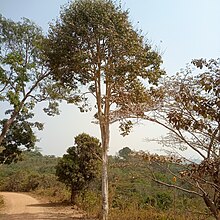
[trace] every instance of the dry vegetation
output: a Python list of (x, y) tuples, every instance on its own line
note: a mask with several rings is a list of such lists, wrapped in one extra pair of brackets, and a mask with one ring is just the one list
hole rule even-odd
[[(208, 211), (200, 198), (167, 188), (154, 183), (150, 178), (148, 168), (147, 170), (145, 161), (141, 162), (134, 157), (127, 158), (126, 160), (116, 157), (110, 157), (109, 160), (110, 165), (109, 170), (109, 185), (110, 207), (110, 220), (126, 220), (130, 219), (149, 220), (155, 219), (162, 220), (209, 220), (214, 219), (207, 215)], [(13, 164), (1, 167), (0, 184), (1, 191), (16, 191), (29, 192), (33, 195), (46, 201), (50, 201), (53, 205), (62, 208), (70, 207), (70, 191), (62, 183), (58, 182), (55, 174), (55, 165), (57, 164), (58, 158), (51, 156), (43, 156), (37, 152), (26, 152), (23, 156), (23, 161), (19, 161), (17, 164)], [(100, 216), (101, 208), (101, 183), (100, 179), (96, 179), (87, 190), (80, 192), (77, 198), (77, 208), (85, 211), (85, 217), (89, 218), (96, 219)], [(160, 178), (166, 180), (173, 179), (170, 175), (161, 171), (158, 167), (154, 167), (155, 171)], [(0, 204), (2, 204), (1, 199)]]

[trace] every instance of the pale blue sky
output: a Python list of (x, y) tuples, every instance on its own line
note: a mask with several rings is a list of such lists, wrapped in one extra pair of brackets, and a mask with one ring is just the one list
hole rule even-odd
[[(220, 18), (220, 0), (125, 0), (121, 0), (124, 9), (129, 9), (130, 13), (130, 19), (135, 26), (143, 30), (149, 40), (163, 53), (164, 67), (169, 74), (174, 74), (182, 68), (194, 58), (216, 58), (220, 57), (220, 30), (219, 26)], [(52, 154), (61, 155), (65, 152), (66, 148), (72, 145), (73, 141), (73, 137), (82, 132), (86, 132), (92, 135), (99, 137), (99, 130), (97, 125), (91, 124), (92, 114), (82, 114), (73, 106), (62, 105), (62, 111), (61, 115), (54, 118), (49, 118), (43, 115), (40, 104), (36, 110), (36, 118), (45, 123), (45, 131), (38, 134), (41, 139), (37, 146), (41, 147), (44, 154)], [(66, 4), (69, 0), (0, 0), (0, 13), (7, 18), (18, 20), (22, 17), (26, 17), (32, 20), (43, 28), (44, 32), (47, 32), (49, 22), (59, 16), (60, 6)], [(158, 149), (157, 145), (143, 142), (144, 137), (155, 137), (160, 136), (164, 131), (148, 123), (144, 125), (140, 125), (134, 129), (132, 133), (127, 137), (123, 138), (119, 136), (117, 125), (112, 125), (110, 153), (114, 153), (123, 147), (127, 146), (133, 149), (141, 149), (143, 150)]]

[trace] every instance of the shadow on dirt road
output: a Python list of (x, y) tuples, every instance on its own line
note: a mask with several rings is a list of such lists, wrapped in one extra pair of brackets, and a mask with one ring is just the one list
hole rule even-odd
[(4, 200), (4, 207), (1, 208), (0, 213), (0, 220), (56, 220), (54, 219), (61, 220), (90, 220), (85, 217), (85, 213), (80, 210), (69, 205), (65, 205), (60, 203), (51, 203), (47, 202), (47, 203), (40, 201), (27, 194), (22, 193), (6, 192), (0, 192), (0, 194)]
[(56, 220), (54, 219), (61, 220), (95, 220), (81, 217), (83, 218), (69, 217), (65, 215), (67, 214), (57, 213), (58, 214), (51, 213), (47, 213), (43, 212), (45, 213), (36, 213), (32, 214), (28, 213), (16, 214), (0, 214), (0, 219), (3, 220)]
[(61, 220), (85, 220), (87, 219), (83, 218), (67, 217), (65, 214), (59, 213), (56, 214), (52, 213), (47, 213), (43, 212), (45, 213), (33, 213), (35, 214), (30, 213), (14, 214), (0, 214), (0, 219), (3, 220), (56, 220), (54, 219)]

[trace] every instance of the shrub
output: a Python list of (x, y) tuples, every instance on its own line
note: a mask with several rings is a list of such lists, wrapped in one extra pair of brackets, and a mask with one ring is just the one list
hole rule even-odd
[(171, 197), (170, 194), (166, 193), (167, 192), (163, 192), (161, 193), (157, 193), (156, 195), (156, 199), (157, 207), (163, 210), (166, 210), (171, 207), (171, 206), (173, 202)]

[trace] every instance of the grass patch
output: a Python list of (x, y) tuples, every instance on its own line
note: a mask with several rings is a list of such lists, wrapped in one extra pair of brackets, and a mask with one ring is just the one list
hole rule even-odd
[(151, 219), (160, 220), (196, 220), (194, 219), (201, 220), (205, 220), (203, 219), (209, 220), (207, 219), (212, 220), (212, 218), (207, 218), (207, 216), (198, 216), (196, 213), (195, 215), (192, 213), (176, 213), (170, 210), (168, 211), (161, 211), (157, 209), (152, 208), (144, 209), (139, 210), (130, 208), (131, 209), (123, 210), (111, 210), (110, 213), (109, 219), (112, 220), (153, 220)]

